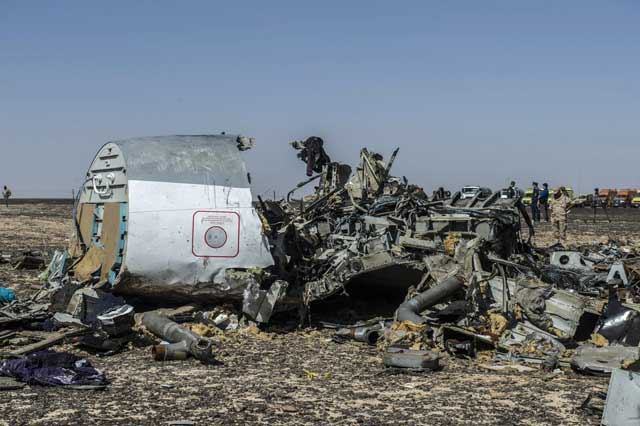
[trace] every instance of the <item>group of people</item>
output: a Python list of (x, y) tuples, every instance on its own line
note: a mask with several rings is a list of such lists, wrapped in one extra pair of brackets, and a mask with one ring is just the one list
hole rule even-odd
[[(570, 206), (570, 198), (568, 192), (564, 186), (559, 187), (553, 194), (553, 200), (550, 200), (550, 193), (548, 183), (543, 183), (541, 190), (536, 182), (532, 182), (532, 189), (530, 206), (531, 208), (531, 218), (535, 224), (541, 222), (541, 208), (544, 213), (545, 223), (551, 221), (555, 237), (558, 243), (564, 245), (567, 238), (567, 217)], [(512, 181), (507, 191), (508, 198), (521, 198), (523, 194), (516, 186), (515, 181)]]
[(541, 222), (541, 209), (544, 211), (545, 222), (549, 222), (549, 194), (550, 194), (547, 183), (543, 183), (543, 187), (541, 191), (537, 182), (532, 182), (531, 206), (532, 220), (536, 223)]

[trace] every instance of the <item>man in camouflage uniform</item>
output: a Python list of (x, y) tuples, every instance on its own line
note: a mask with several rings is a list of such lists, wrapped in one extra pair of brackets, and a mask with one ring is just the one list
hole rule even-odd
[(555, 238), (559, 244), (564, 245), (567, 237), (567, 217), (570, 204), (570, 200), (564, 187), (560, 187), (554, 194), (553, 198), (554, 198), (550, 205), (551, 216), (551, 220)]

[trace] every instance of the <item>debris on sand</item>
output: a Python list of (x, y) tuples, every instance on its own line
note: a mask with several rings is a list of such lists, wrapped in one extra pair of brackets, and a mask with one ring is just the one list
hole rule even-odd
[[(46, 348), (68, 342), (107, 355), (127, 350), (134, 343), (151, 346), (155, 360), (184, 360), (191, 356), (205, 364), (219, 364), (216, 351), (224, 349), (225, 335), (248, 339), (267, 335), (263, 331), (274, 324), (289, 330), (299, 327), (325, 327), (334, 330), (333, 342), (360, 342), (378, 354), (380, 368), (422, 372), (446, 370), (449, 356), (472, 361), (478, 369), (527, 372), (542, 370), (554, 376), (572, 368), (581, 373), (609, 374), (617, 369), (638, 371), (640, 335), (640, 247), (628, 241), (602, 241), (574, 247), (536, 247), (532, 242), (535, 227), (518, 197), (502, 198), (500, 192), (480, 191), (469, 197), (440, 191), (430, 199), (423, 189), (391, 174), (398, 149), (388, 159), (363, 147), (354, 174), (350, 166), (332, 161), (321, 138), (315, 137), (293, 143), (310, 179), (296, 184), (283, 200), (252, 200), (247, 174), (239, 152), (255, 144), (239, 135), (150, 137), (109, 143), (102, 147), (92, 162), (74, 206), (74, 238), (67, 252), (57, 252), (42, 275), (43, 289), (28, 299), (8, 300), (0, 308), (0, 326), (18, 335), (35, 324), (52, 339), (41, 339)], [(346, 320), (338, 308), (340, 298), (365, 309)], [(21, 258), (21, 268), (44, 268), (44, 259), (33, 254)], [(393, 309), (365, 315), (375, 301), (393, 303)], [(310, 380), (328, 379), (332, 375), (303, 370)], [(330, 306), (330, 321), (319, 321), (320, 306)], [(31, 341), (27, 354), (44, 348)]]
[(44, 268), (45, 264), (45, 260), (40, 252), (33, 252), (29, 251), (24, 253), (23, 254), (14, 265), (14, 269), (40, 269)]

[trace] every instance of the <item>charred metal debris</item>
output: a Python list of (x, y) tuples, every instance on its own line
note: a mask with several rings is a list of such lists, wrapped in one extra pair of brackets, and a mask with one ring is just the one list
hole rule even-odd
[[(481, 193), (469, 199), (440, 190), (430, 199), (420, 187), (392, 174), (398, 148), (388, 158), (363, 148), (356, 168), (330, 160), (320, 137), (290, 143), (305, 164), (308, 178), (294, 187), (282, 200), (261, 199), (243, 207), (248, 189), (244, 167), (237, 154), (253, 146), (253, 139), (225, 135), (214, 137), (151, 138), (156, 156), (134, 157), (146, 151), (138, 141), (107, 144), (95, 160), (75, 209), (76, 237), (70, 251), (56, 253), (43, 275), (44, 289), (30, 299), (5, 302), (0, 309), (1, 340), (13, 340), (21, 327), (35, 324), (52, 334), (41, 342), (9, 352), (8, 356), (21, 356), (66, 341), (110, 355), (132, 344), (152, 346), (155, 360), (183, 359), (190, 356), (210, 365), (216, 363), (215, 350), (221, 342), (200, 332), (215, 329), (219, 334), (247, 326), (261, 327), (281, 316), (295, 317), (298, 324), (334, 328), (336, 342), (351, 339), (382, 348), (385, 367), (418, 370), (436, 370), (443, 356), (471, 358), (489, 354), (495, 363), (527, 363), (552, 373), (565, 366), (590, 374), (607, 374), (617, 369), (636, 370), (640, 362), (640, 247), (608, 241), (584, 247), (535, 248), (529, 241), (534, 232), (530, 219), (519, 200)], [(213, 204), (210, 215), (198, 216), (206, 207), (198, 199), (185, 225), (174, 217), (159, 219), (168, 233), (173, 225), (194, 233), (186, 251), (151, 250), (145, 259), (132, 237), (147, 233), (136, 199), (147, 189), (161, 192), (184, 191), (183, 185), (192, 185), (192, 169), (171, 176), (177, 184), (159, 185), (156, 167), (163, 154), (186, 156), (195, 145), (197, 153), (214, 140), (220, 155), (243, 170), (221, 169), (218, 174), (231, 173), (236, 183), (227, 189), (211, 188), (212, 199), (224, 199), (226, 209), (243, 208), (256, 213), (241, 221)], [(341, 317), (329, 322), (315, 319), (315, 306), (343, 297), (372, 303), (400, 294), (400, 302), (388, 314), (345, 323)], [(134, 182), (118, 175), (100, 172), (108, 164), (141, 169)], [(167, 312), (149, 310), (159, 297), (173, 306), (189, 302), (189, 308)], [(237, 237), (236, 248), (231, 230), (247, 226), (250, 243)], [(201, 246), (196, 246), (196, 219), (204, 225)], [(175, 138), (187, 148), (177, 154), (173, 149)], [(231, 255), (208, 256), (214, 250), (227, 250)], [(37, 263), (26, 257), (21, 267)], [(164, 236), (153, 234), (159, 246)], [(236, 257), (241, 247), (250, 251)]]
[[(279, 202), (259, 200), (275, 262), (272, 273), (288, 282), (290, 291), (281, 303), (286, 304), (295, 296), (304, 307), (306, 315), (312, 317), (314, 302), (361, 289), (380, 297), (395, 291), (406, 292), (405, 301), (399, 305), (392, 318), (367, 326), (360, 324), (338, 330), (337, 335), (371, 343), (376, 340), (397, 353), (397, 348), (448, 352), (454, 356), (473, 357), (480, 351), (495, 350), (497, 359), (538, 364), (552, 371), (559, 365), (571, 365), (578, 369), (591, 372), (603, 369), (579, 360), (590, 352), (575, 351), (579, 346), (600, 353), (614, 353), (630, 366), (640, 341), (640, 319), (638, 315), (639, 260), (636, 247), (621, 247), (613, 243), (568, 250), (562, 247), (536, 248), (529, 242), (533, 231), (530, 219), (518, 199), (501, 199), (497, 193), (484, 198), (480, 195), (464, 200), (459, 192), (444, 198), (429, 199), (422, 189), (390, 173), (398, 151), (394, 151), (387, 163), (380, 154), (361, 149), (359, 164), (352, 175), (350, 167), (330, 160), (317, 137), (292, 143), (309, 170), (319, 172), (294, 188), (285, 199)], [(312, 195), (293, 201), (293, 194), (313, 181), (316, 185)], [(524, 239), (520, 231), (527, 226), (529, 238)]]

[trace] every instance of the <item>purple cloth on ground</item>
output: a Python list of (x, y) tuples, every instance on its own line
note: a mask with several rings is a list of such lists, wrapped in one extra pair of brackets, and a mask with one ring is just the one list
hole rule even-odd
[(0, 376), (12, 377), (23, 383), (55, 386), (70, 385), (103, 385), (108, 384), (105, 375), (93, 367), (89, 361), (69, 353), (44, 350), (33, 353), (21, 358), (8, 360), (0, 364)]

